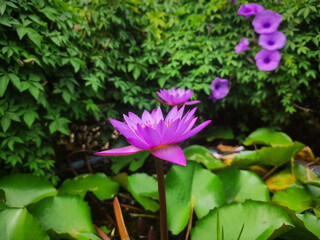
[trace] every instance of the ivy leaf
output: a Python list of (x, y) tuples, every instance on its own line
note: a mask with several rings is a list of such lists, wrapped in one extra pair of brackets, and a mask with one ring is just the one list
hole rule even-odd
[(7, 116), (5, 116), (1, 118), (1, 125), (4, 132), (6, 132), (10, 126), (11, 124), (11, 119)]
[(25, 122), (28, 125), (29, 129), (32, 125), (35, 119), (39, 117), (37, 112), (33, 111), (27, 110), (23, 116), (23, 118)]
[(35, 31), (34, 29), (28, 28), (27, 29), (27, 35), (30, 40), (39, 47), (41, 46), (42, 36)]
[(0, 77), (0, 96), (1, 98), (4, 94), (7, 88), (9, 81), (9, 77), (8, 75), (4, 75)]

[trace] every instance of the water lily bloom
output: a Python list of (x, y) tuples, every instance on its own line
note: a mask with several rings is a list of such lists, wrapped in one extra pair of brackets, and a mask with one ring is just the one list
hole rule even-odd
[(247, 38), (242, 38), (240, 42), (236, 45), (235, 49), (236, 53), (240, 53), (241, 52), (249, 49), (249, 42)]
[(196, 104), (201, 102), (199, 101), (187, 101), (192, 97), (193, 93), (194, 92), (189, 89), (186, 90), (178, 88), (177, 90), (173, 88), (169, 90), (161, 89), (160, 92), (156, 92), (161, 99), (162, 97), (162, 100), (158, 98), (156, 98), (158, 101), (164, 104), (173, 106), (178, 105), (183, 105), (181, 104), (190, 105)]
[(282, 33), (278, 31), (268, 34), (262, 34), (259, 36), (259, 40), (258, 42), (264, 49), (271, 50), (275, 50), (283, 48), (286, 42), (286, 36)]
[(258, 4), (252, 3), (246, 5), (245, 4), (241, 4), (241, 6), (238, 11), (237, 13), (238, 15), (242, 15), (248, 18), (249, 17), (253, 15), (256, 15), (264, 11), (264, 7)]
[(261, 70), (267, 71), (271, 71), (277, 68), (279, 64), (281, 57), (280, 53), (277, 51), (271, 51), (263, 49), (263, 50), (260, 51), (255, 57), (257, 67)]
[(229, 91), (229, 81), (226, 79), (222, 79), (218, 77), (212, 82), (211, 86), (212, 90), (212, 94), (209, 98), (213, 99), (214, 102), (218, 99), (224, 98), (228, 93)]
[(270, 10), (265, 10), (267, 11), (264, 11), (255, 17), (252, 23), (253, 26), (255, 31), (260, 34), (266, 34), (276, 32), (282, 20), (282, 15), (278, 13), (274, 12)]
[(184, 105), (179, 111), (177, 106), (174, 106), (165, 118), (164, 118), (160, 107), (152, 111), (151, 114), (145, 110), (142, 115), (141, 119), (133, 113), (129, 112), (128, 116), (124, 115), (125, 123), (112, 119), (110, 121), (113, 126), (121, 133), (125, 136), (127, 140), (131, 145), (125, 147), (103, 151), (94, 154), (101, 155), (128, 155), (143, 151), (148, 151), (155, 156), (161, 159), (181, 165), (186, 166), (186, 159), (182, 150), (178, 143), (187, 139), (196, 134), (209, 124), (211, 120), (206, 121), (194, 128), (193, 127), (197, 119), (194, 115), (196, 108), (189, 110), (183, 117)]

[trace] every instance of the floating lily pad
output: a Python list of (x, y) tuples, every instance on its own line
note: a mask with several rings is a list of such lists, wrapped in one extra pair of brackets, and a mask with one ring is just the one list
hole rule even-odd
[(115, 156), (111, 157), (112, 165), (111, 170), (116, 174), (118, 174), (122, 168), (123, 169), (125, 166), (129, 165), (129, 170), (133, 172), (137, 170), (141, 167), (142, 167), (145, 161), (148, 157), (151, 154), (147, 151), (142, 151), (144, 152), (139, 152), (131, 155), (121, 156)]
[(128, 177), (128, 189), (136, 200), (147, 210), (149, 210), (153, 212), (156, 212), (159, 208), (159, 204), (154, 200), (152, 199), (158, 199), (158, 187), (157, 180), (150, 176), (146, 174), (141, 173), (137, 173)]
[(199, 145), (193, 145), (184, 149), (184, 153), (187, 160), (190, 160), (195, 161), (199, 163), (201, 163), (205, 166), (210, 170), (224, 167), (224, 163), (221, 160), (214, 157), (213, 156), (211, 152), (211, 151), (204, 147)]
[(28, 212), (24, 207), (20, 209), (7, 209), (0, 211), (0, 240), (15, 240), (22, 239), (43, 240), (48, 240), (50, 239), (45, 230), (41, 225), (37, 219)]
[(212, 209), (226, 203), (225, 191), (224, 190), (223, 185), (219, 177), (208, 170), (203, 168), (201, 165), (189, 160), (186, 167), (175, 165), (169, 171), (165, 180), (167, 205), (168, 225), (169, 230), (171, 230), (173, 234), (178, 234), (186, 227), (193, 207), (198, 218), (202, 218)]
[(290, 187), (296, 181), (294, 176), (292, 174), (290, 168), (286, 168), (280, 172), (276, 173), (266, 180), (266, 185), (267, 183), (268, 188), (272, 193), (286, 189)]
[(79, 239), (76, 237), (81, 233), (95, 233), (91, 219), (90, 208), (87, 202), (76, 196), (56, 196), (43, 199), (30, 207), (30, 213), (34, 215), (38, 219), (41, 224), (46, 230), (50, 230), (49, 234), (54, 237), (59, 236), (62, 238), (74, 239), (73, 238)]
[(42, 177), (40, 177), (30, 174), (14, 174), (10, 175), (0, 178), (0, 189), (3, 189), (5, 196), (6, 201), (5, 204), (11, 207), (23, 207), (32, 203), (34, 203), (44, 198), (49, 196), (53, 196), (57, 194), (57, 190), (54, 188), (50, 182)]
[(303, 149), (304, 145), (298, 142), (294, 142), (289, 145), (281, 147), (262, 147), (261, 149), (254, 151), (245, 151), (241, 152), (232, 160), (231, 165), (241, 168), (246, 167), (250, 165), (260, 165), (279, 166), (289, 161), (294, 157), (296, 153)]
[[(290, 212), (289, 210), (273, 204), (265, 202), (261, 202), (249, 200), (243, 203), (236, 203), (224, 206), (219, 208), (219, 213), (220, 225), (223, 229), (224, 239), (237, 239), (243, 227), (241, 238), (245, 240), (250, 239), (261, 240), (274, 239), (284, 233), (297, 229), (304, 235), (305, 240), (317, 239), (315, 235), (305, 228), (301, 220), (300, 220), (295, 216), (294, 212)], [(214, 209), (205, 217), (197, 221), (196, 225), (191, 232), (192, 240), (215, 240), (217, 236), (217, 209)], [(220, 239), (222, 239), (222, 231), (220, 228)]]
[(307, 168), (299, 164), (295, 164), (292, 169), (292, 172), (298, 181), (304, 184), (308, 184), (320, 187), (320, 178), (318, 178), (317, 174), (316, 174), (309, 168)]
[(119, 188), (119, 184), (115, 181), (108, 177), (102, 173), (98, 173), (94, 174), (86, 174), (80, 175), (72, 179), (65, 180), (59, 189), (59, 195), (77, 195), (83, 198), (89, 190), (91, 192), (101, 201), (113, 198), (118, 192)]
[(313, 200), (319, 196), (320, 196), (320, 188), (318, 192), (315, 192), (307, 186), (300, 185), (294, 184), (290, 188), (284, 189), (286, 190), (276, 192), (273, 196), (272, 200), (297, 212), (300, 213), (308, 209), (311, 209)]
[(270, 200), (269, 192), (267, 187), (263, 180), (257, 175), (251, 171), (239, 170), (235, 168), (227, 168), (217, 173), (223, 183), (224, 187), (226, 191), (227, 200), (229, 203), (234, 202), (242, 202), (248, 199), (264, 201)]
[(207, 133), (207, 141), (212, 141), (216, 139), (234, 139), (234, 134), (231, 128), (229, 126), (228, 128), (216, 126), (210, 129), (209, 133)]
[(277, 132), (272, 129), (268, 128), (259, 128), (253, 132), (244, 140), (243, 144), (246, 145), (256, 145), (258, 144), (275, 146), (292, 144), (292, 142), (291, 138), (289, 136), (282, 132)]

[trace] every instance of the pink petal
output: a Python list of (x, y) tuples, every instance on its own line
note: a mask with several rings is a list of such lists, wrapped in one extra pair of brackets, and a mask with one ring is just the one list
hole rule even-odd
[(127, 141), (132, 145), (142, 149), (147, 150), (153, 147), (149, 145), (140, 138), (127, 138)]
[(196, 127), (190, 131), (180, 137), (174, 140), (177, 142), (180, 142), (185, 140), (193, 136), (203, 129), (205, 127), (211, 122), (211, 120), (207, 120), (209, 121), (206, 121)]
[(138, 124), (142, 124), (142, 122), (140, 118), (136, 115), (133, 113), (129, 112), (129, 117), (127, 117), (124, 113), (123, 116), (126, 122), (130, 128), (136, 129), (136, 127)]
[(167, 105), (171, 105), (169, 104), (166, 102), (165, 102), (158, 98), (156, 98), (157, 101), (161, 103)]
[(178, 120), (173, 121), (167, 128), (162, 138), (162, 142), (166, 144), (173, 143), (176, 135), (176, 133), (180, 123), (180, 119), (176, 119)]
[(141, 151), (145, 151), (145, 150), (138, 148), (134, 146), (130, 145), (131, 146), (121, 147), (123, 148), (112, 149), (96, 153), (93, 154), (98, 155), (106, 155), (110, 156), (125, 155), (130, 155)]
[(170, 120), (174, 119), (174, 118), (177, 113), (177, 106), (175, 105), (169, 112), (167, 115), (166, 119), (165, 117), (165, 122), (169, 122)]
[(137, 138), (136, 137), (132, 130), (125, 124), (119, 121), (112, 119), (110, 119), (110, 123), (122, 134), (127, 138), (129, 137), (133, 138)]
[(164, 119), (163, 116), (162, 112), (160, 107), (157, 107), (159, 108), (153, 110), (151, 114), (151, 115), (155, 122), (156, 123), (161, 122), (159, 121)]
[(140, 136), (142, 136), (146, 143), (152, 147), (156, 147), (160, 145), (161, 141), (161, 138), (159, 134), (156, 130), (151, 127), (147, 127), (149, 126), (145, 127), (139, 127), (138, 130)]
[(145, 109), (142, 115), (142, 120), (143, 124), (148, 125), (153, 124), (154, 122), (154, 121), (150, 113), (146, 110)]
[(189, 101), (184, 104), (186, 105), (192, 105), (200, 103), (202, 101), (197, 100), (195, 101)]
[(180, 146), (176, 145), (167, 145), (155, 148), (154, 148), (150, 150), (151, 154), (159, 158), (170, 162), (184, 166), (186, 166), (186, 159), (184, 154)]

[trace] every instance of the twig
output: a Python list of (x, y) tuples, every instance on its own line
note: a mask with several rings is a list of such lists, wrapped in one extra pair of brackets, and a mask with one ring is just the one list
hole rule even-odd
[(262, 179), (263, 180), (265, 181), (267, 179), (275, 172), (278, 167), (279, 166), (276, 166), (274, 167), (263, 176)]
[(193, 214), (194, 211), (193, 200), (191, 202), (191, 211), (189, 220), (188, 224), (187, 231), (186, 235), (185, 240), (188, 240), (192, 226)]
[(89, 171), (92, 175), (93, 171), (90, 163), (89, 156), (88, 158), (87, 154), (85, 154), (85, 160)]
[(94, 226), (94, 227), (99, 236), (104, 240), (111, 240), (100, 228), (95, 225)]
[(133, 213), (129, 213), (130, 216), (135, 217), (143, 217), (148, 218), (159, 219), (159, 217), (155, 215), (147, 214), (143, 214)]
[(303, 107), (296, 104), (293, 104), (295, 107), (301, 110), (308, 112), (313, 112), (313, 110), (308, 108)]

